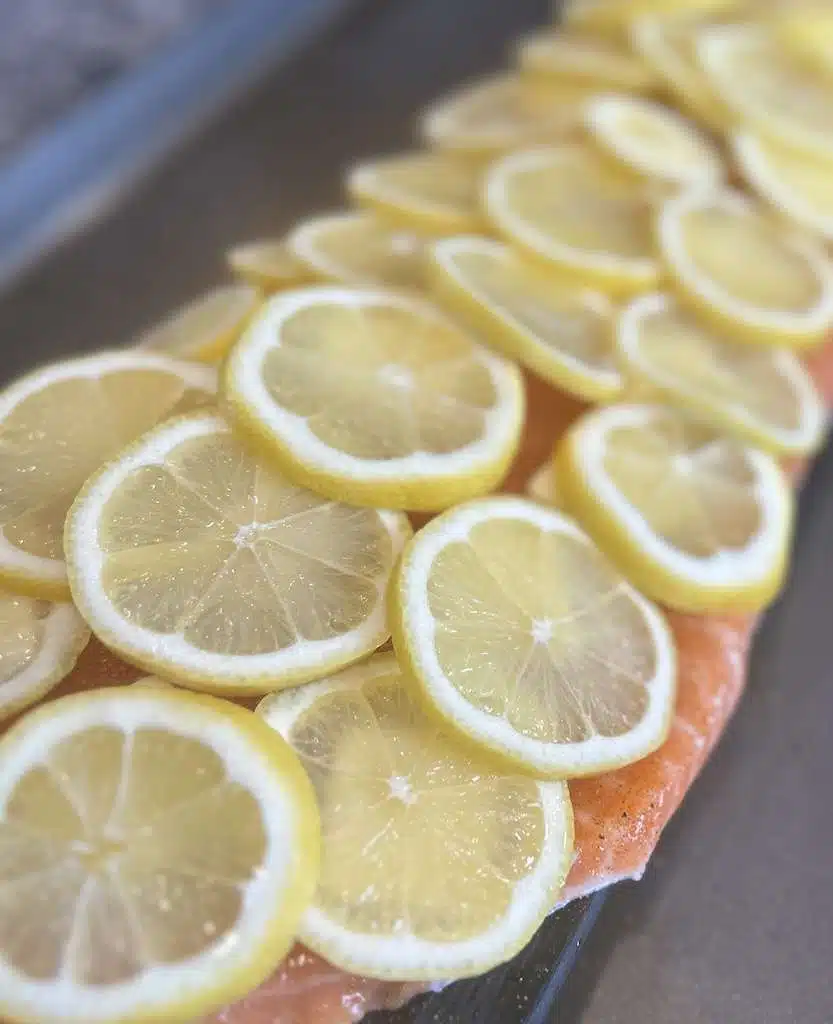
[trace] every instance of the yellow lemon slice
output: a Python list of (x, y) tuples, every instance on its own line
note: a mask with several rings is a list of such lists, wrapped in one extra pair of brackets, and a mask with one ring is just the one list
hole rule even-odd
[(228, 265), (232, 272), (244, 281), (266, 293), (307, 283), (313, 276), (309, 268), (292, 253), (283, 239), (262, 239), (238, 245), (229, 250), (226, 256)]
[(494, 488), (503, 478), (518, 447), (524, 412), (522, 376), (514, 365), (483, 348), (427, 303), (392, 292), (320, 286), (271, 299), (227, 362), (222, 391), (227, 409), (241, 428), (273, 455), (291, 478), (325, 495), (362, 504), (407, 509), (437, 510)]
[(825, 406), (807, 370), (791, 351), (779, 348), (753, 346), (733, 340), (730, 332), (719, 332), (694, 316), (670, 295), (652, 294), (637, 298), (621, 315), (618, 330), (618, 349), (627, 373), (647, 394), (664, 399), (687, 410), (691, 415), (778, 455), (804, 455), (815, 449), (822, 440), (827, 416)]
[(529, 478), (524, 489), (526, 496), (548, 507), (558, 508), (558, 497), (555, 484), (555, 472), (551, 461), (547, 459)]
[(731, 25), (711, 28), (700, 35), (697, 46), (701, 65), (722, 101), (741, 118), (761, 133), (778, 141), (829, 159), (833, 156), (833, 87), (826, 76), (791, 53), (766, 26)]
[(573, 843), (572, 810), (564, 782), (541, 782), (497, 773), (485, 760), (463, 748), (416, 704), (392, 654), (379, 654), (364, 664), (298, 691), (267, 697), (257, 710), (292, 746), (311, 777), (321, 810), (323, 847), (322, 869), (315, 899), (301, 920), (300, 939), (341, 969), (362, 975), (399, 981), (474, 976), (512, 958), (528, 941), (556, 902), (570, 863)]
[(383, 605), (388, 578), (410, 528), (404, 516), (342, 505), (294, 486), (272, 468), (255, 460), (218, 416), (205, 414), (179, 418), (150, 432), (89, 480), (68, 515), (65, 541), (74, 601), (104, 643), (149, 671), (197, 688), (224, 693), (262, 693), (318, 677), (369, 654), (389, 637)]
[(676, 675), (674, 643), (661, 613), (628, 584), (573, 521), (555, 511), (520, 498), (500, 497), (469, 503), (432, 520), (406, 548), (391, 594), (391, 619), (396, 652), (424, 702), (451, 727), (503, 762), (539, 776), (568, 777), (595, 774), (639, 759), (664, 742), (673, 708)]
[(733, 150), (740, 171), (749, 187), (778, 212), (805, 229), (819, 235), (827, 242), (833, 241), (833, 159), (824, 160), (748, 131), (738, 131), (732, 137)]
[(650, 198), (629, 173), (617, 169), (590, 148), (576, 143), (512, 153), (496, 162), (488, 170), (485, 181), (485, 209), (497, 231), (532, 256), (589, 284), (617, 293), (641, 290), (656, 283), (659, 273), (652, 232), (653, 214)]
[(506, 245), (483, 238), (462, 236), (438, 241), (428, 250), (430, 279), (437, 299), (492, 345), (550, 383), (590, 402), (614, 399), (622, 390), (622, 379), (614, 357), (614, 307), (606, 295), (589, 289), (579, 289), (570, 281), (561, 281), (523, 260)]
[(0, 579), (8, 588), (57, 601), (69, 597), (62, 542), (65, 514), (85, 479), (123, 446), (166, 416), (213, 402), (216, 381), (214, 370), (159, 355), (133, 351), (105, 353), (54, 364), (33, 372), (0, 392)]
[(556, 484), (563, 507), (575, 515), (609, 556), (644, 594), (675, 608), (689, 612), (756, 611), (768, 604), (781, 588), (787, 563), (793, 511), (793, 498), (784, 474), (772, 457), (667, 408), (649, 405), (615, 405), (591, 411), (570, 428), (556, 451)]
[(261, 291), (249, 284), (234, 284), (216, 288), (172, 313), (159, 324), (147, 331), (137, 339), (136, 344), (139, 348), (154, 350), (175, 357), (210, 363), (217, 363), (224, 357), (262, 301)]
[(71, 671), (89, 639), (90, 632), (86, 624), (69, 602), (52, 603), (0, 590), (0, 719), (5, 718), (34, 703), (49, 692)]
[(502, 75), (468, 84), (436, 103), (423, 114), (420, 121), (420, 134), (429, 146), (485, 161), (509, 150), (537, 143), (561, 140), (578, 125), (578, 112), (574, 101), (547, 89), (537, 89), (517, 75)]
[(313, 791), (292, 750), (251, 712), (224, 702), (169, 689), (130, 686), (89, 692), (52, 702), (23, 719), (0, 742), (0, 893), (0, 1012), (5, 1019), (26, 1024), (107, 1024), (194, 1020), (246, 994), (268, 976), (288, 951), (316, 883), (321, 831)]
[(394, 226), (432, 235), (448, 235), (478, 230), (483, 223), (479, 203), (480, 173), (472, 163), (441, 153), (426, 152), (400, 155), (367, 162), (352, 168), (347, 179), (348, 191), (354, 200)]
[(388, 225), (375, 216), (365, 213), (337, 213), (313, 217), (303, 222), (288, 234), (286, 244), (293, 256), (303, 264), (315, 279), (362, 287), (382, 286), (418, 290), (423, 284), (423, 255), (424, 239), (410, 231)]
[(589, 100), (585, 107), (585, 124), (594, 142), (606, 153), (633, 171), (650, 179), (676, 187), (716, 184), (724, 177), (724, 166), (718, 147), (690, 121), (668, 107), (645, 99), (624, 95), (602, 95)]
[(682, 297), (718, 327), (729, 330), (738, 340), (801, 347), (820, 343), (833, 323), (833, 269), (825, 252), (812, 239), (790, 231), (768, 217), (746, 197), (729, 190), (693, 190), (666, 201), (658, 220), (658, 240), (664, 263)]
[(628, 25), (638, 18), (653, 16), (663, 20), (697, 16), (702, 17), (721, 15), (740, 6), (739, 0), (574, 0), (566, 6), (565, 17), (568, 25), (582, 31), (614, 33), (626, 32)]
[(523, 73), (546, 82), (584, 85), (596, 91), (615, 89), (637, 92), (650, 91), (656, 84), (655, 77), (643, 61), (625, 48), (603, 38), (568, 34), (559, 31), (547, 30), (524, 38), (518, 48), (518, 62)]

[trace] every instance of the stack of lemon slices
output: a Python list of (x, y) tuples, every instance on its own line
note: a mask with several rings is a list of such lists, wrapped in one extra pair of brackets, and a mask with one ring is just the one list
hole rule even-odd
[[(345, 177), (349, 206), (230, 250), (234, 281), (200, 297), (124, 348), (41, 368), (0, 392), (0, 712), (7, 719), (43, 699), (72, 671), (91, 634), (147, 677), (137, 686), (84, 690), (83, 661), (73, 696), (45, 703), (14, 723), (0, 742), (0, 1017), (25, 1022), (192, 1021), (259, 985), (297, 938), (344, 970), (380, 978), (420, 980), (477, 975), (519, 951), (557, 900), (573, 855), (569, 779), (610, 771), (644, 757), (664, 742), (675, 707), (675, 645), (663, 610), (758, 612), (777, 596), (787, 570), (794, 501), (780, 461), (810, 455), (823, 440), (827, 413), (804, 361), (833, 326), (833, 273), (825, 245), (833, 235), (833, 20), (806, 7), (725, 0), (576, 0), (564, 23), (524, 39), (511, 72), (461, 88), (420, 117), (424, 150), (364, 162)], [(521, 497), (500, 492), (529, 435), (555, 448)], [(526, 416), (526, 382), (534, 376), (550, 396)], [(560, 438), (564, 402), (584, 410)]]

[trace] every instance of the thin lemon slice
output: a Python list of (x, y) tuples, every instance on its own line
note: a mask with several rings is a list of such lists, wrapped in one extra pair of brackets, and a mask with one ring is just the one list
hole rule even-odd
[(0, 719), (5, 718), (34, 703), (55, 687), (71, 670), (89, 640), (90, 632), (86, 624), (70, 603), (52, 603), (0, 590)]
[(556, 451), (556, 483), (563, 506), (579, 519), (601, 547), (644, 594), (683, 611), (700, 612), (759, 610), (774, 598), (782, 585), (787, 562), (793, 511), (792, 491), (776, 461), (770, 456), (669, 409), (650, 405), (618, 405), (592, 410), (571, 427)]
[(732, 136), (733, 149), (740, 171), (749, 187), (777, 211), (803, 228), (821, 236), (828, 243), (833, 241), (833, 159), (823, 160), (748, 131), (739, 131)]
[(547, 460), (529, 477), (524, 490), (528, 497), (546, 506), (557, 508), (559, 503), (555, 482), (555, 473), (551, 460)]
[(62, 542), (65, 514), (84, 481), (120, 448), (166, 416), (213, 402), (216, 380), (214, 370), (150, 353), (130, 352), (106, 353), (50, 365), (17, 381), (0, 394), (0, 580), (11, 589), (58, 601), (69, 597)]
[(238, 337), (262, 300), (261, 291), (249, 284), (233, 284), (216, 288), (172, 313), (159, 324), (144, 333), (137, 341), (137, 347), (154, 350), (176, 357), (210, 363), (219, 362)]
[(313, 791), (292, 750), (252, 713), (224, 702), (169, 689), (130, 686), (89, 692), (53, 701), (25, 718), (0, 741), (0, 1008), (3, 1018), (23, 1024), (128, 1024), (193, 1020), (245, 994), (268, 976), (288, 950), (317, 880), (320, 829)]
[(80, 610), (101, 640), (128, 659), (168, 679), (219, 693), (262, 693), (318, 677), (368, 654), (389, 638), (383, 605), (388, 579), (410, 527), (403, 515), (356, 508), (323, 499), (288, 482), (278, 472), (254, 459), (217, 415), (203, 414), (179, 418), (150, 432), (89, 480), (68, 515), (65, 541), (73, 595)]
[(576, 143), (512, 153), (496, 162), (488, 170), (485, 181), (485, 210), (499, 232), (535, 258), (576, 276), (585, 282), (617, 293), (644, 289), (656, 283), (660, 269), (654, 255), (652, 207), (646, 192), (636, 184), (632, 175), (619, 171), (590, 148)]
[(639, 759), (664, 742), (673, 708), (676, 675), (674, 643), (661, 613), (628, 584), (572, 521), (556, 511), (519, 498), (500, 497), (469, 503), (432, 520), (406, 548), (391, 594), (391, 618), (396, 652), (425, 702), (452, 727), (500, 759), (535, 775), (565, 777), (595, 774)]
[(636, 19), (653, 15), (662, 20), (686, 17), (703, 17), (721, 15), (740, 6), (739, 0), (573, 0), (566, 8), (565, 14), (568, 25), (582, 31), (601, 32), (623, 32)]
[(518, 447), (524, 412), (523, 378), (515, 366), (484, 349), (427, 303), (388, 291), (319, 287), (273, 298), (239, 344), (226, 365), (222, 390), (227, 409), (241, 428), (271, 452), (292, 479), (323, 494), (360, 504), (432, 511), (493, 489), (503, 478)]
[(791, 351), (779, 348), (752, 346), (734, 341), (728, 332), (718, 332), (680, 305), (672, 296), (654, 293), (636, 299), (620, 316), (617, 346), (628, 375), (649, 394), (685, 408), (692, 416), (779, 455), (805, 455), (816, 449), (822, 440), (827, 416), (825, 407), (806, 368)]
[(423, 277), (423, 252), (424, 240), (411, 231), (392, 227), (369, 213), (337, 213), (313, 217), (303, 222), (288, 234), (286, 242), (288, 249), (306, 267), (315, 279), (335, 282), (357, 287), (376, 286), (416, 289), (421, 288)]
[(728, 190), (693, 190), (668, 200), (659, 214), (658, 239), (664, 263), (681, 296), (718, 327), (729, 330), (739, 340), (798, 347), (820, 343), (833, 324), (833, 268), (825, 252), (811, 238), (785, 230), (741, 194)]
[(347, 177), (347, 187), (353, 199), (396, 227), (434, 235), (447, 235), (479, 230), (483, 222), (479, 204), (480, 173), (472, 163), (441, 153), (426, 152), (405, 154), (362, 163), (353, 168)]
[(453, 736), (427, 716), (415, 702), (392, 654), (379, 654), (364, 664), (298, 691), (265, 698), (257, 711), (292, 745), (312, 779), (322, 812), (323, 866), (315, 899), (301, 920), (300, 939), (341, 969), (370, 977), (424, 981), (477, 975), (511, 958), (526, 944), (558, 899), (571, 860), (573, 841), (572, 810), (564, 782), (542, 782), (496, 773), (485, 759), (460, 747)]
[(436, 242), (429, 250), (429, 274), (436, 298), (459, 318), (470, 324), (485, 340), (555, 386), (589, 401), (613, 400), (622, 390), (622, 378), (615, 361), (614, 340), (614, 308), (608, 297), (591, 289), (577, 289), (572, 282), (560, 280), (525, 261), (506, 245), (483, 238), (461, 236)]
[(227, 252), (227, 261), (232, 272), (250, 285), (259, 289), (266, 293), (307, 283), (313, 276), (309, 268), (292, 253), (283, 239), (262, 239), (237, 245)]
[(575, 102), (546, 90), (537, 89), (517, 75), (502, 75), (468, 84), (450, 95), (440, 100), (423, 114), (420, 123), (420, 133), (427, 143), (433, 147), (478, 159), (488, 159), (515, 148), (562, 139), (578, 125), (578, 113)]
[(718, 147), (690, 121), (668, 107), (645, 99), (624, 95), (603, 95), (589, 100), (585, 107), (585, 124), (593, 140), (604, 151), (636, 173), (673, 186), (707, 185), (719, 182), (724, 176), (724, 166)]
[(833, 158), (833, 88), (828, 78), (790, 52), (777, 38), (777, 34), (762, 26), (732, 25), (712, 28), (702, 33), (698, 41), (699, 59), (715, 90), (726, 105), (761, 133), (778, 141), (829, 159)]
[(522, 40), (518, 49), (518, 62), (523, 73), (547, 82), (585, 85), (596, 91), (615, 89), (646, 93), (656, 85), (656, 79), (644, 62), (624, 47), (598, 37), (565, 34), (559, 31), (546, 30), (529, 36)]
[(730, 119), (729, 112), (715, 92), (708, 78), (699, 65), (696, 47), (697, 34), (702, 28), (702, 24), (683, 19), (664, 19), (656, 17), (640, 17), (631, 26), (631, 37), (634, 47), (662, 81), (671, 99), (679, 103), (684, 110), (713, 131), (722, 133)]

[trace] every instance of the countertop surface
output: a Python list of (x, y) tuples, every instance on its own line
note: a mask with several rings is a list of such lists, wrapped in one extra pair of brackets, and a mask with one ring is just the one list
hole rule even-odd
[[(718, 750), (665, 835), (642, 883), (623, 885), (611, 895), (560, 1000), (554, 1021), (588, 1024), (827, 1024), (833, 1023), (833, 799), (833, 453), (829, 449), (818, 461), (802, 496), (794, 569), (788, 591), (763, 624), (756, 644), (748, 691)], [(406, 147), (413, 142), (412, 116), (428, 99), (467, 77), (501, 66), (512, 38), (547, 17), (544, 0), (376, 0), (342, 24), (293, 64), (284, 68), (137, 189), (109, 218), (52, 256), (0, 301), (1, 370), (6, 378), (45, 358), (123, 342), (179, 302), (224, 277), (221, 252), (233, 241), (280, 232), (304, 213), (340, 205), (339, 170), (357, 157)]]

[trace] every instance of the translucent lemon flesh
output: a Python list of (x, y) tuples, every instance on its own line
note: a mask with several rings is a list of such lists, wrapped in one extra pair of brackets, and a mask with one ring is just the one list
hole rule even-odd
[(259, 305), (262, 297), (257, 287), (247, 284), (223, 286), (209, 292), (173, 313), (160, 324), (149, 330), (136, 341), (139, 347), (155, 350), (183, 358), (191, 358), (210, 363), (218, 362), (227, 352)]
[(253, 286), (267, 292), (302, 284), (310, 279), (310, 273), (306, 266), (291, 253), (283, 239), (266, 239), (237, 245), (226, 254), (229, 266), (236, 275)]

